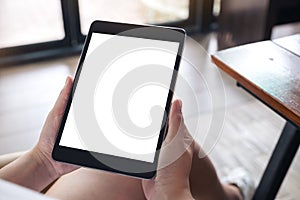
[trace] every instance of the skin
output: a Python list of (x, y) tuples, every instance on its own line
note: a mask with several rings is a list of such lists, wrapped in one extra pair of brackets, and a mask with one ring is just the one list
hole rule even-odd
[[(179, 99), (173, 102), (169, 118), (169, 125), (168, 132), (162, 147), (162, 151), (160, 157), (160, 164), (162, 163), (170, 157), (171, 157), (174, 152), (174, 148), (181, 149), (185, 149), (182, 155), (174, 162), (158, 170), (157, 175), (154, 180), (143, 180), (142, 182), (144, 193), (147, 199), (193, 199), (190, 190), (189, 175), (191, 170), (192, 164), (194, 144), (193, 139), (189, 133), (186, 127), (183, 122), (182, 113), (181, 111), (182, 107), (182, 103)], [(180, 137), (180, 141), (172, 142), (178, 133)]]
[[(173, 102), (169, 118), (169, 127), (167, 135), (164, 142), (159, 162), (159, 169), (154, 180), (142, 180), (113, 174), (97, 170), (82, 168), (67, 164), (57, 162), (52, 159), (51, 154), (59, 127), (72, 86), (73, 80), (69, 76), (53, 108), (50, 112), (43, 127), (40, 138), (36, 146), (31, 150), (16, 160), (0, 170), (0, 178), (37, 191), (41, 191), (52, 182), (58, 179), (47, 192), (47, 195), (61, 199), (158, 199), (226, 199), (242, 199), (240, 193), (236, 187), (228, 185), (222, 185), (217, 176), (215, 170), (208, 157), (200, 159), (198, 157), (201, 148), (196, 144), (185, 126), (182, 115), (182, 103), (179, 99)], [(168, 159), (174, 157), (174, 149), (181, 149), (182, 155), (167, 165)], [(176, 135), (180, 136), (175, 139)]]
[(60, 94), (53, 108), (50, 112), (43, 127), (39, 140), (35, 147), (24, 155), (0, 170), (0, 178), (37, 191), (40, 191), (52, 182), (61, 176), (74, 170), (78, 168), (78, 167), (67, 164), (57, 162), (52, 159), (51, 154), (53, 148), (60, 123), (67, 101), (69, 95), (71, 90), (72, 84), (72, 78), (68, 77), (66, 81), (65, 85)]
[[(52, 182), (63, 175), (71, 172), (77, 169), (78, 167), (71, 165), (57, 162), (52, 159), (51, 154), (55, 141), (56, 136), (72, 86), (72, 80), (69, 76), (53, 108), (49, 114), (43, 127), (40, 138), (36, 146), (30, 151), (15, 161), (0, 170), (0, 178), (26, 187), (38, 191), (40, 191)], [(174, 191), (176, 191), (176, 195), (183, 197), (188, 197), (184, 199), (192, 198), (189, 187), (188, 175), (191, 168), (191, 164), (184, 165), (183, 170), (177, 167), (186, 162), (191, 163), (192, 155), (192, 151), (188, 150), (180, 159), (169, 167), (163, 169), (159, 172), (154, 184), (149, 182), (144, 182), (144, 192), (154, 197), (164, 196), (164, 200), (168, 197), (172, 197)], [(181, 120), (181, 102), (177, 101), (172, 107), (171, 116), (170, 130), (166, 140), (167, 141), (171, 140), (175, 135), (178, 128), (177, 124), (171, 122), (174, 120)], [(181, 175), (174, 180), (168, 179), (163, 173), (172, 174), (177, 172)], [(178, 181), (180, 184), (180, 179), (186, 180), (182, 184), (174, 185), (170, 187), (167, 186), (174, 181)]]

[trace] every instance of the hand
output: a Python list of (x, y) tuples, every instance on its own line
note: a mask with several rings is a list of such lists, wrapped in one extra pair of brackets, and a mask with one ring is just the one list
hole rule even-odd
[(191, 169), (193, 155), (194, 143), (192, 136), (189, 133), (183, 121), (182, 112), (181, 113), (182, 104), (180, 100), (173, 101), (169, 118), (169, 126), (167, 134), (162, 146), (162, 151), (160, 155), (159, 162), (159, 169), (157, 172), (157, 177), (153, 180), (143, 180), (142, 182), (144, 193), (147, 199), (193, 199), (190, 190), (189, 180), (189, 176)]
[(71, 90), (73, 81), (71, 77), (67, 77), (64, 87), (60, 93), (58, 98), (54, 106), (48, 115), (45, 123), (42, 130), (39, 140), (37, 144), (32, 151), (36, 158), (39, 159), (39, 162), (42, 163), (52, 177), (56, 179), (57, 178), (78, 168), (78, 167), (71, 165), (54, 161), (51, 156), (54, 145), (56, 138), (65, 109)]

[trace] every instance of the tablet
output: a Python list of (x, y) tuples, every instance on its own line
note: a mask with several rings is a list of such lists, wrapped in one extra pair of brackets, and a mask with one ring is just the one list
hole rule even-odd
[(73, 86), (59, 130), (52, 154), (55, 160), (82, 166), (99, 169), (131, 176), (148, 179), (153, 177), (156, 173), (159, 155), (167, 125), (168, 115), (172, 101), (173, 93), (182, 53), (185, 36), (185, 31), (181, 29), (156, 26), (126, 24), (100, 21), (94, 21), (91, 26), (86, 39), (74, 80)]

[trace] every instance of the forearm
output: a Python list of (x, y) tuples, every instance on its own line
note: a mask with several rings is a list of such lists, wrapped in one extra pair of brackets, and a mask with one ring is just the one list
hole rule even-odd
[(45, 161), (41, 159), (37, 152), (33, 149), (6, 166), (0, 170), (0, 178), (17, 184), (38, 191), (40, 191), (57, 178), (55, 173), (50, 170), (48, 165)]

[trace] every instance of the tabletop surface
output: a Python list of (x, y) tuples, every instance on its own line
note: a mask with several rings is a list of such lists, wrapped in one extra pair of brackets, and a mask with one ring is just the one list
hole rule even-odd
[(243, 86), (284, 117), (296, 125), (300, 127), (300, 35), (295, 35), (272, 41), (266, 41), (249, 44), (220, 51), (213, 55), (212, 56), (212, 61), (220, 68), (236, 80)]
[(288, 36), (290, 37), (285, 37), (273, 40), (274, 43), (291, 52), (292, 53), (296, 54), (295, 55), (300, 57), (300, 34), (295, 34), (297, 35)]

